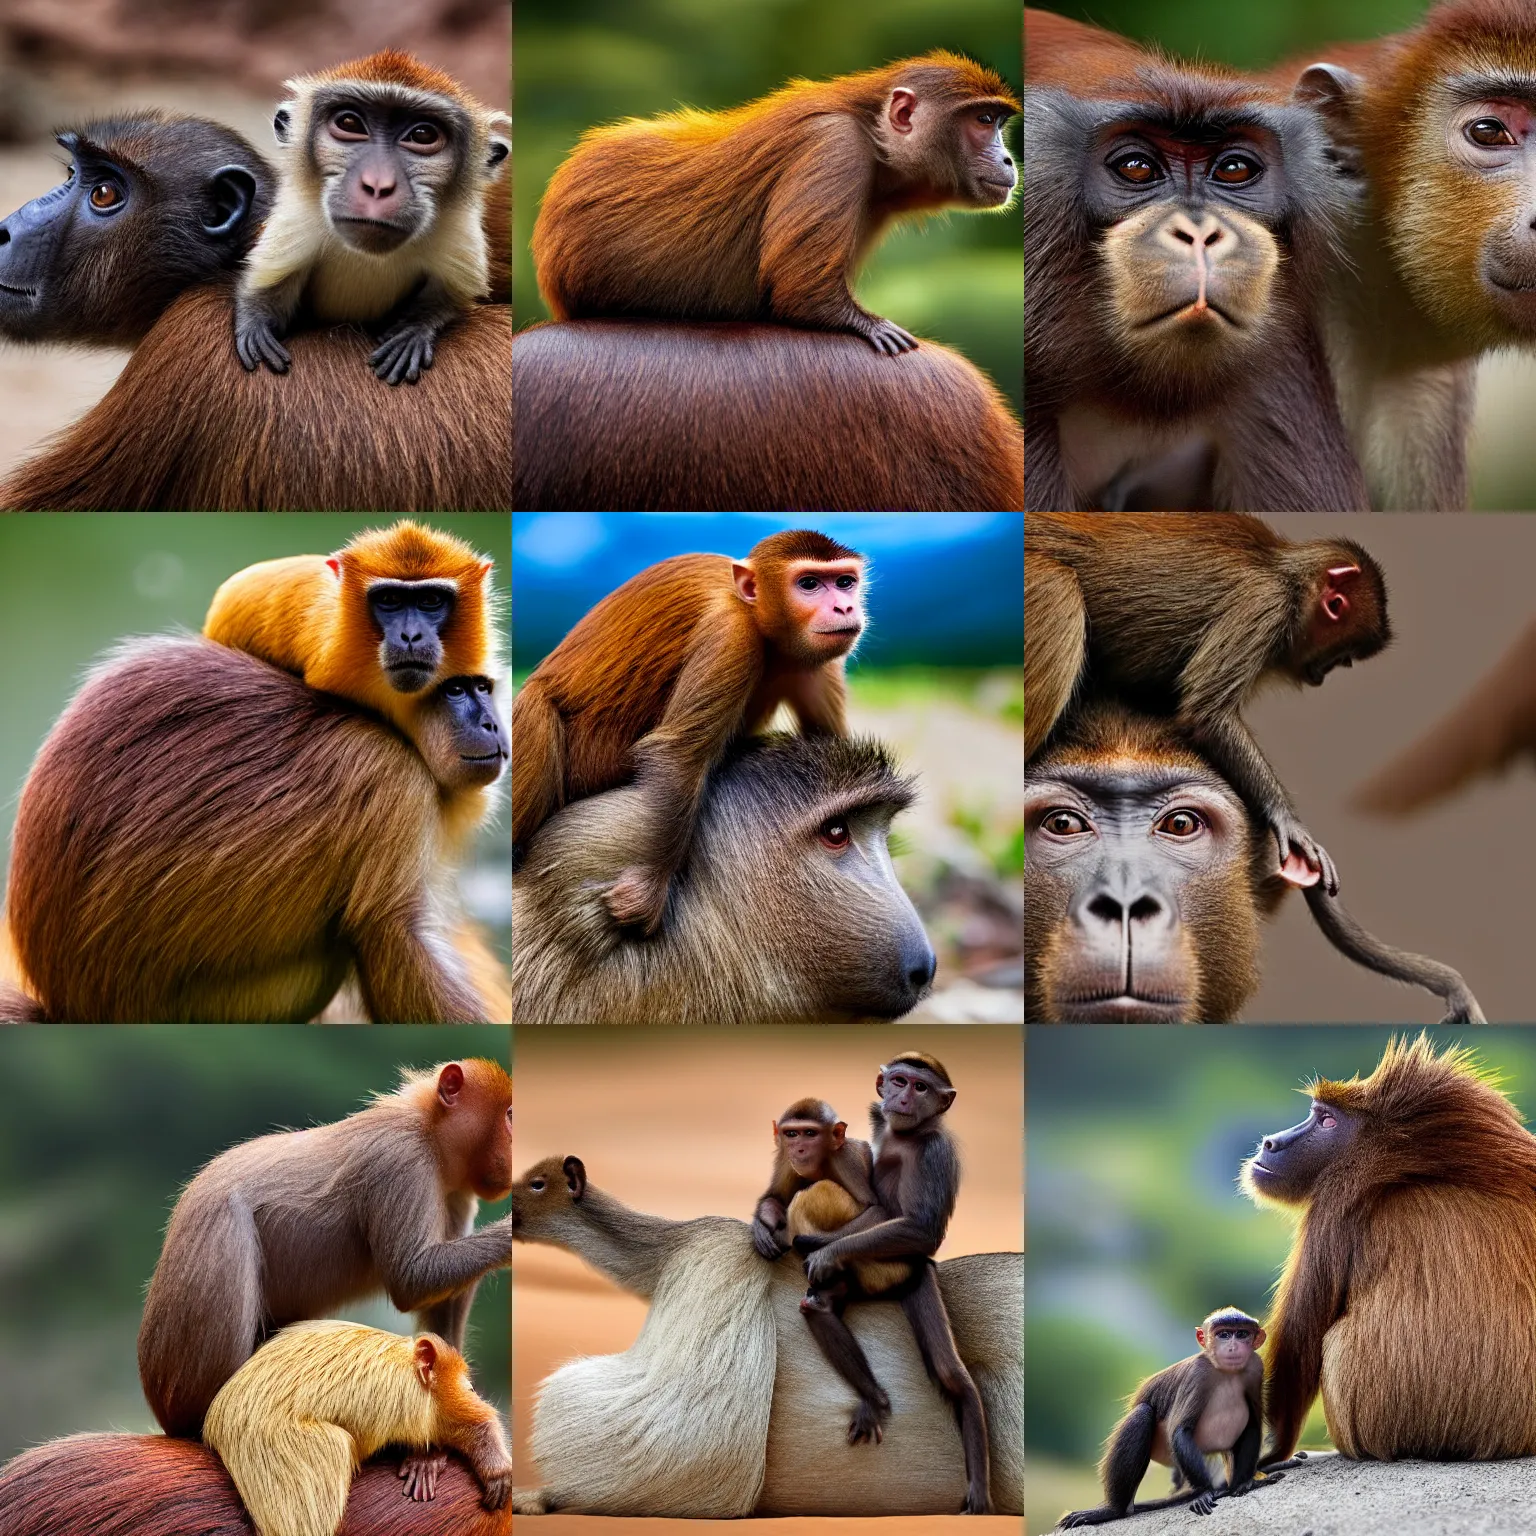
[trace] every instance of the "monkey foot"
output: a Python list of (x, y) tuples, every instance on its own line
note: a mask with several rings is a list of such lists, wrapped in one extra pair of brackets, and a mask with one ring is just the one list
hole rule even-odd
[(1324, 848), (1299, 824), (1280, 818), (1274, 823), (1273, 830), (1281, 858), (1280, 875), (1286, 882), (1299, 887), (1310, 887), (1321, 882), (1330, 896), (1338, 895), (1339, 877), (1333, 860)]
[(440, 1476), (446, 1468), (448, 1459), (445, 1453), (410, 1452), (400, 1466), (398, 1476), (404, 1480), (403, 1495), (418, 1502), (431, 1501), (435, 1496)]
[(878, 1406), (861, 1400), (850, 1423), (846, 1441), (851, 1445), (871, 1441), (878, 1444), (883, 1440), (883, 1425), (890, 1413), (889, 1400), (882, 1391)]
[(369, 361), (378, 378), (393, 386), (403, 382), (415, 384), (423, 371), (431, 367), (435, 356), (435, 342), (438, 330), (436, 325), (415, 324), (401, 326), (387, 335), (370, 356)]
[(900, 327), (887, 320), (876, 318), (862, 333), (876, 351), (893, 356), (919, 347), (917, 339)]
[(985, 1488), (969, 1489), (963, 1512), (972, 1515), (987, 1515), (993, 1513), (989, 1495)]
[(640, 924), (649, 937), (659, 929), (666, 902), (668, 883), (667, 876), (639, 867), (631, 867), (624, 870), (604, 895), (606, 905), (615, 922), (623, 926)]

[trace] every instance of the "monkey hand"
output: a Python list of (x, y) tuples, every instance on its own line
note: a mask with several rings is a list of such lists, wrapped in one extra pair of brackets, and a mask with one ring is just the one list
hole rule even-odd
[(256, 371), (263, 362), (276, 374), (286, 374), (291, 361), (290, 353), (283, 347), (271, 322), (264, 315), (236, 316), (236, 350), (242, 364), (247, 371)]
[(894, 356), (918, 347), (917, 339), (894, 323), (879, 317), (868, 317), (858, 330), (876, 351), (886, 355)]
[(624, 869), (603, 898), (614, 921), (622, 926), (639, 924), (648, 936), (653, 935), (660, 927), (666, 903), (669, 880), (666, 872), (644, 866), (634, 866)]
[(829, 1284), (835, 1278), (841, 1266), (830, 1247), (824, 1247), (806, 1257), (805, 1271), (808, 1284), (812, 1289)]
[(803, 1257), (815, 1252), (829, 1244), (833, 1240), (825, 1235), (803, 1233), (796, 1236), (792, 1245), (796, 1253)]
[(1275, 817), (1272, 827), (1281, 859), (1280, 875), (1286, 882), (1299, 887), (1309, 887), (1321, 881), (1330, 897), (1338, 894), (1339, 877), (1333, 860), (1322, 846), (1298, 823), (1287, 817)]
[(1216, 1500), (1215, 1490), (1208, 1489), (1203, 1491), (1190, 1501), (1189, 1508), (1194, 1514), (1203, 1516), (1208, 1515), (1213, 1511)]
[(430, 1501), (435, 1497), (439, 1479), (447, 1464), (447, 1453), (413, 1451), (407, 1455), (400, 1466), (398, 1475), (405, 1483), (402, 1493), (406, 1497), (418, 1502)]
[(513, 1470), (510, 1463), (499, 1463), (491, 1467), (477, 1469), (477, 1474), (482, 1485), (482, 1504), (487, 1510), (498, 1510), (505, 1505), (512, 1492)]
[(883, 1441), (883, 1425), (891, 1414), (889, 1398), (882, 1389), (876, 1388), (877, 1398), (872, 1403), (861, 1399), (852, 1418), (847, 1434), (847, 1444), (852, 1445), (868, 1442), (879, 1444)]
[(752, 1239), (757, 1252), (766, 1259), (775, 1260), (787, 1251), (776, 1230), (760, 1218), (755, 1218), (752, 1225)]
[(413, 384), (418, 381), (423, 371), (431, 367), (435, 353), (435, 343), (440, 327), (437, 323), (418, 320), (405, 322), (388, 333), (370, 356), (369, 361), (379, 379), (393, 386), (404, 382)]

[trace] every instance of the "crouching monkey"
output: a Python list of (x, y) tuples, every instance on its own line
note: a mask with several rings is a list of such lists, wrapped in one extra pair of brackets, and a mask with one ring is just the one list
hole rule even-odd
[[(1137, 1389), (1130, 1408), (1109, 1439), (1099, 1468), (1107, 1502), (1099, 1507), (1067, 1513), (1060, 1522), (1061, 1529), (1097, 1525), (1137, 1513), (1133, 1496), (1151, 1461), (1174, 1468), (1174, 1498), (1140, 1506), (1142, 1510), (1188, 1500), (1195, 1515), (1210, 1514), (1219, 1495), (1241, 1496), (1255, 1486), (1263, 1431), (1263, 1362), (1256, 1352), (1267, 1336), (1257, 1321), (1234, 1307), (1212, 1312), (1195, 1331), (1199, 1352), (1155, 1374)], [(1222, 1455), (1228, 1468), (1225, 1487), (1218, 1492), (1208, 1475), (1206, 1457)], [(1189, 1492), (1176, 1492), (1186, 1483)]]

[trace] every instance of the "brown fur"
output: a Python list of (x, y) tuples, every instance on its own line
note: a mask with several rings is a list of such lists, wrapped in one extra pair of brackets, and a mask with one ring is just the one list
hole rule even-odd
[(453, 915), (440, 891), (443, 855), (460, 837), (459, 813), (479, 817), (484, 790), (465, 790), (445, 801), (427, 767), (404, 739), (273, 667), (209, 642), (178, 639), (134, 642), (90, 676), (42, 747), (24, 786), (14, 829), (7, 899), (10, 929), (29, 988), (52, 1019), (84, 1021), (302, 1021), (320, 1013), (353, 967), (374, 1020), (483, 1022), (486, 1014), (441, 935)]
[(802, 562), (859, 561), (858, 584), (847, 596), (863, 624), (862, 563), (857, 553), (815, 532), (790, 530), (761, 539), (744, 562), (754, 573), (757, 596), (750, 603), (739, 593), (728, 556), (687, 555), (665, 560), (633, 577), (594, 607), (528, 677), (512, 705), (514, 859), (549, 815), (569, 801), (602, 792), (636, 776), (652, 805), (657, 840), (610, 890), (609, 903), (619, 921), (642, 921), (649, 933), (659, 926), (670, 879), (687, 857), (706, 776), (733, 740), (763, 727), (783, 701), (790, 704), (805, 732), (845, 734), (843, 661), (858, 633), (839, 647), (819, 645), (790, 605), (790, 585)]
[(507, 509), (511, 495), (510, 312), (502, 306), (483, 305), (446, 331), (431, 369), (411, 388), (380, 389), (366, 362), (376, 343), (359, 329), (344, 327), (302, 332), (291, 337), (294, 366), (287, 376), (244, 372), (232, 348), (232, 286), (224, 283), (191, 290), (166, 309), (102, 400), (0, 485), (0, 510), (337, 510), (400, 513)]
[[(9, 1536), (190, 1536), (256, 1536), (228, 1473), (214, 1452), (198, 1442), (153, 1435), (85, 1434), (50, 1441), (23, 1453), (0, 1470), (0, 1528)], [(512, 1508), (486, 1511), (475, 1476), (460, 1456), (452, 1455), (431, 1503), (402, 1498), (398, 1451), (389, 1451), (362, 1466), (353, 1482), (339, 1536), (512, 1536)]]
[(890, 817), (911, 803), (911, 790), (874, 743), (782, 735), (743, 742), (708, 781), (686, 880), (678, 882), (667, 923), (658, 938), (639, 946), (617, 932), (600, 893), (654, 836), (642, 791), (627, 787), (571, 805), (541, 829), (513, 880), (513, 1019), (520, 1024), (648, 1024), (664, 1017), (678, 1024), (841, 1022), (896, 1017), (916, 1006), (933, 958), (917, 914), (896, 879), (846, 879), (834, 859), (821, 857), (815, 833), (829, 816), (858, 812), (866, 818), (864, 837), (883, 841)]
[(534, 326), (516, 336), (513, 347), (515, 509), (815, 510), (1021, 510), (1023, 503), (1023, 434), (1018, 419), (994, 384), (958, 353), (931, 342), (898, 358), (880, 357), (858, 338), (765, 325), (606, 319)]
[[(634, 119), (590, 130), (551, 179), (533, 232), (532, 249), (541, 293), (555, 319), (618, 315), (714, 320), (778, 320), (825, 329), (848, 329), (872, 339), (886, 323), (859, 307), (850, 293), (853, 274), (894, 218), (944, 207), (986, 207), (966, 177), (970, 152), (954, 119), (966, 107), (994, 106), (1006, 116), (1019, 107), (1003, 78), (955, 54), (937, 52), (831, 81), (796, 80), (760, 101), (722, 112), (679, 111), (650, 120)], [(903, 142), (886, 125), (887, 104), (897, 88), (916, 93), (922, 124)]]
[(236, 1145), (207, 1164), (186, 1187), (175, 1207), (145, 1303), (137, 1356), (146, 1399), (167, 1433), (195, 1436), (215, 1395), (272, 1330), (383, 1292), (398, 1310), (418, 1312), (418, 1323), (462, 1350), (466, 1320), (479, 1278), (510, 1261), (511, 1225), (507, 1218), (473, 1229), (479, 1199), (500, 1199), (511, 1186), (510, 1077), (497, 1062), (473, 1060), (407, 1076), (402, 1087), (344, 1120), (302, 1131), (278, 1132)]
[(1243, 1180), (1253, 1197), (1294, 1207), (1300, 1223), (1276, 1294), (1270, 1330), (1266, 1411), (1276, 1457), (1295, 1447), (1308, 1411), (1321, 1389), (1331, 1440), (1347, 1456), (1377, 1459), (1480, 1459), (1536, 1455), (1536, 1297), (1529, 1282), (1536, 1265), (1536, 1144), (1511, 1103), (1468, 1052), (1452, 1048), (1440, 1054), (1425, 1037), (1392, 1043), (1370, 1077), (1308, 1085), (1313, 1097), (1357, 1118), (1356, 1140), (1318, 1173), (1309, 1190), (1259, 1194), (1246, 1167)]

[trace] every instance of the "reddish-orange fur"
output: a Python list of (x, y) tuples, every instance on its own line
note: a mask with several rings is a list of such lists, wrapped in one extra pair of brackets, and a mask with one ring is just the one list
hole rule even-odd
[(384, 49), (359, 59), (348, 61), (325, 70), (309, 73), (303, 77), (307, 83), (318, 84), (340, 80), (353, 80), (381, 84), (396, 84), (420, 91), (442, 95), (460, 103), (473, 103), (473, 99), (451, 75), (399, 49)]
[(1369, 1078), (1309, 1084), (1312, 1097), (1357, 1118), (1356, 1140), (1323, 1169), (1308, 1192), (1285, 1203), (1299, 1208), (1299, 1227), (1277, 1292), (1270, 1331), (1266, 1409), (1274, 1457), (1289, 1455), (1320, 1389), (1333, 1443), (1346, 1455), (1374, 1459), (1480, 1459), (1536, 1455), (1536, 1292), (1536, 1139), (1526, 1130), (1516, 1109), (1465, 1050), (1436, 1052), (1426, 1036), (1413, 1043), (1395, 1040)]
[(786, 611), (790, 561), (862, 561), (855, 552), (813, 531), (791, 530), (762, 539), (748, 557), (760, 593), (754, 606), (738, 596), (728, 556), (686, 555), (663, 561), (632, 578), (591, 610), (528, 678), (513, 702), (513, 851), (522, 850), (542, 822), (568, 801), (615, 787), (636, 772), (657, 796), (659, 893), (652, 888), (645, 903), (648, 927), (658, 922), (669, 876), (684, 859), (705, 777), (734, 738), (764, 725), (782, 701), (792, 704), (805, 730), (844, 734), (843, 650), (824, 658), (801, 654), (811, 643)]
[[(9, 1536), (190, 1536), (255, 1536), (229, 1476), (214, 1452), (198, 1442), (153, 1435), (87, 1434), (54, 1440), (23, 1453), (0, 1470), (0, 1528)], [(461, 1457), (451, 1456), (431, 1503), (402, 1498), (398, 1451), (390, 1451), (362, 1466), (353, 1482), (345, 1518), (336, 1536), (512, 1536), (512, 1508), (488, 1511), (483, 1506), (479, 1484)]]
[(634, 119), (590, 130), (550, 181), (531, 242), (540, 289), (555, 319), (602, 315), (641, 315), (695, 319), (773, 319), (821, 328), (859, 330), (873, 319), (853, 302), (849, 287), (859, 265), (894, 218), (946, 206), (975, 206), (949, 185), (959, 144), (945, 140), (918, 168), (896, 167), (884, 152), (884, 116), (894, 88), (911, 89), (932, 113), (947, 115), (967, 103), (992, 104), (1012, 113), (1019, 105), (1003, 78), (967, 59), (942, 51), (828, 81), (795, 80), (759, 101), (721, 112), (679, 111), (649, 120)]
[(464, 510), (504, 511), (510, 504), (512, 480), (510, 373), (511, 317), (504, 305), (481, 305), (446, 331), (432, 368), (410, 389), (380, 389), (366, 362), (376, 342), (357, 327), (296, 332), (288, 343), (295, 362), (288, 376), (243, 370), (232, 348), (232, 286), (221, 284), (194, 289), (176, 300), (155, 324), (103, 399), (0, 485), (0, 510), (336, 510), (405, 513)]

